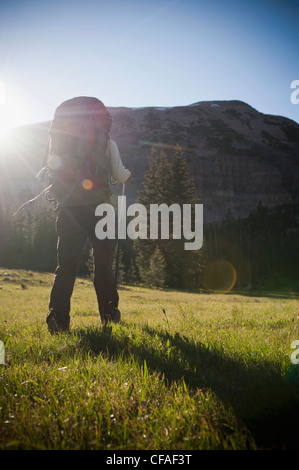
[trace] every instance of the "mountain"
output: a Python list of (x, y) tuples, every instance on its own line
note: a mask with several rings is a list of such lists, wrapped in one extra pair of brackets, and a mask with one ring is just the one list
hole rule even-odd
[[(299, 124), (285, 117), (262, 114), (246, 103), (236, 100), (199, 102), (187, 106), (132, 108), (120, 107), (108, 108), (113, 118), (111, 137), (117, 142), (124, 164), (133, 172), (133, 178), (126, 188), (128, 204), (134, 202), (146, 171), (152, 147), (164, 151), (171, 159), (175, 145), (180, 144), (204, 206), (204, 221), (218, 220), (224, 217), (229, 209), (233, 215), (243, 217), (256, 208), (259, 202), (270, 207), (274, 207), (281, 204), (291, 204), (299, 201)], [(0, 179), (2, 191), (2, 203), (6, 205), (22, 190), (29, 188), (34, 195), (40, 190), (34, 176), (42, 166), (46, 147), (49, 122), (14, 129), (1, 144), (0, 169)], [(122, 190), (119, 184), (115, 190), (118, 195)]]

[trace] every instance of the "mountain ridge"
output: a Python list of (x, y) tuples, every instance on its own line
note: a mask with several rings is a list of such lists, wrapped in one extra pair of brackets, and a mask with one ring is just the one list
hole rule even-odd
[[(212, 101), (201, 101), (184, 106), (161, 107), (157, 106), (136, 108), (124, 107), (108, 107), (113, 119), (111, 138), (117, 142), (124, 164), (132, 171), (133, 179), (126, 187), (128, 202), (134, 202), (140, 189), (152, 147), (165, 152), (171, 159), (176, 145), (180, 145), (204, 206), (204, 217), (206, 221), (218, 220), (224, 218), (228, 210), (237, 217), (244, 217), (260, 203), (272, 207), (282, 204), (291, 204), (299, 201), (299, 124), (289, 118), (261, 113), (250, 105), (240, 100), (214, 100)], [(43, 122), (11, 131), (10, 145), (1, 149), (1, 184), (13, 197), (20, 188), (30, 187), (32, 191), (37, 190), (34, 176), (42, 166), (46, 145), (49, 122)], [(120, 194), (121, 188), (117, 187), (116, 194)], [(14, 186), (7, 182), (18, 181)]]

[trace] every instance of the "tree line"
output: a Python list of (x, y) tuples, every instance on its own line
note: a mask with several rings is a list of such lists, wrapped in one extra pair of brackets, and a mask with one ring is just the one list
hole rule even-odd
[[(197, 291), (201, 289), (225, 291), (234, 286), (241, 288), (261, 288), (270, 277), (278, 289), (284, 276), (297, 281), (299, 256), (297, 245), (299, 227), (298, 204), (283, 205), (271, 210), (260, 203), (245, 219), (236, 218), (228, 211), (226, 218), (220, 222), (204, 225), (204, 241), (201, 250), (189, 251), (184, 249), (184, 239), (175, 239), (171, 231), (169, 239), (128, 239), (120, 241), (119, 283), (140, 284), (151, 287), (180, 289)], [(48, 201), (41, 199), (22, 211), (15, 218), (11, 215), (24, 197), (22, 193), (18, 202), (0, 217), (0, 265), (5, 268), (25, 269), (48, 272), (54, 272), (56, 265), (56, 251), (57, 237), (55, 229), (56, 214)], [(164, 151), (158, 152), (153, 149), (149, 158), (149, 163), (137, 201), (149, 209), (150, 204), (190, 204), (193, 209), (201, 200), (193, 180), (190, 176), (189, 168), (183, 156), (181, 149), (178, 145), (170, 159)], [(89, 244), (85, 243), (79, 275), (92, 277), (93, 268), (92, 255)], [(194, 224), (194, 210), (192, 214)]]

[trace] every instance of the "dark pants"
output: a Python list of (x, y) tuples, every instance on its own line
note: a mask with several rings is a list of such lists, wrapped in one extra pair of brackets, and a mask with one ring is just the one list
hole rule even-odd
[(56, 223), (56, 228), (58, 237), (57, 252), (57, 258), (58, 264), (55, 274), (55, 278), (50, 297), (49, 309), (55, 311), (63, 321), (69, 321), (70, 305), (70, 301), (76, 277), (79, 270), (83, 248), (88, 238), (93, 249), (94, 263), (94, 285), (97, 297), (99, 310), (102, 321), (111, 314), (111, 301), (116, 308), (118, 304), (118, 294), (114, 283), (114, 279), (112, 267), (113, 257), (113, 240), (108, 239), (100, 240), (95, 236), (95, 227), (99, 217), (95, 217), (95, 207), (85, 206), (78, 206), (74, 207), (61, 209), (58, 215)]

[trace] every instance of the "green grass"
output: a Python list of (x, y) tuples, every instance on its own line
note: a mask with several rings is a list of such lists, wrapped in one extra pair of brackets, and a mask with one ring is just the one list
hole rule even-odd
[(299, 338), (298, 321), (298, 301), (292, 293), (255, 294), (242, 293), (220, 294), (201, 294), (156, 290), (127, 286), (120, 290), (121, 324), (105, 327), (100, 324), (95, 295), (91, 281), (77, 279), (72, 300), (71, 333), (52, 336), (47, 332), (45, 320), (53, 275), (0, 269), (0, 339), (5, 343), (6, 365), (0, 365), (0, 449), (138, 449), (142, 450), (253, 449), (291, 448), (298, 446), (299, 390), (299, 366), (291, 363), (291, 342)]

